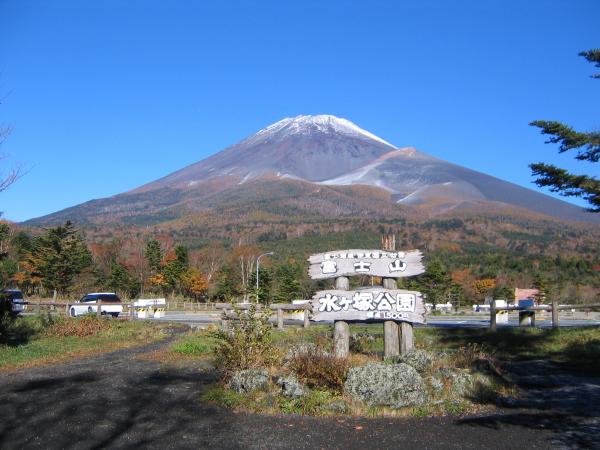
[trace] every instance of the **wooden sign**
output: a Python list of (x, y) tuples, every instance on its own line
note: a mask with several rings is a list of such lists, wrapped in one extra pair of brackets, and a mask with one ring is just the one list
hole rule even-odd
[(420, 292), (404, 290), (392, 290), (379, 287), (359, 289), (355, 291), (335, 290), (318, 291), (311, 301), (312, 309), (312, 321), (385, 321), (392, 320), (416, 323), (425, 323), (425, 306)]
[(342, 250), (312, 255), (308, 260), (310, 264), (309, 275), (312, 279), (324, 279), (344, 276), (367, 275), (389, 278), (398, 278), (418, 275), (426, 271), (421, 261), (422, 255), (419, 250), (405, 252), (399, 251), (365, 250)]

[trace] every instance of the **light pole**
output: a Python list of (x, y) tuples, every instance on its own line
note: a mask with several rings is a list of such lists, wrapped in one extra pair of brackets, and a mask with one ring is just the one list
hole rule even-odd
[(272, 255), (275, 253), (273, 252), (269, 252), (261, 254), (257, 257), (256, 268), (256, 302), (258, 305), (259, 295), (259, 264), (260, 260), (263, 256)]

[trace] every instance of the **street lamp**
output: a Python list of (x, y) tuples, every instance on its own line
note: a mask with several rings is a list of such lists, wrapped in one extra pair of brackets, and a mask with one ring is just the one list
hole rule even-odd
[(257, 257), (256, 268), (256, 303), (258, 303), (259, 287), (259, 264), (260, 260), (263, 256), (272, 255), (275, 253), (273, 252), (268, 252), (263, 254), (262, 254)]

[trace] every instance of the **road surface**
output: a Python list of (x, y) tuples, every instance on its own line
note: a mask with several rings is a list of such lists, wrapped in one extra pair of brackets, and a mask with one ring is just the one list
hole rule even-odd
[(215, 379), (212, 371), (204, 366), (170, 367), (142, 357), (167, 344), (163, 342), (135, 349), (129, 349), (57, 365), (0, 374), (0, 449), (82, 449), (127, 448), (260, 449), (421, 449), (509, 449), (588, 448), (593, 445), (597, 430), (575, 416), (576, 411), (514, 409), (490, 416), (425, 418), (370, 419), (346, 417), (334, 418), (291, 416), (270, 416), (236, 413), (209, 405), (201, 400), (201, 394)]

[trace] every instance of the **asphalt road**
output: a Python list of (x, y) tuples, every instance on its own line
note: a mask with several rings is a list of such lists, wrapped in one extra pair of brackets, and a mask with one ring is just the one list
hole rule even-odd
[[(440, 327), (454, 327), (458, 328), (469, 327), (484, 328), (489, 327), (489, 318), (485, 316), (428, 316), (427, 321), (427, 326)], [(169, 312), (168, 312), (164, 318), (152, 320), (160, 320), (183, 323), (187, 324), (194, 327), (219, 322), (219, 318), (218, 314), (212, 313)], [(560, 327), (589, 326), (600, 326), (600, 320), (579, 320), (564, 318), (560, 320)], [(536, 326), (544, 328), (552, 326), (551, 319), (539, 318), (536, 321)], [(518, 317), (515, 315), (509, 318), (509, 324), (498, 324), (498, 327), (509, 326), (518, 327)], [(286, 320), (284, 324), (301, 324), (301, 321)]]
[(386, 419), (332, 418), (239, 414), (204, 403), (200, 394), (214, 379), (214, 373), (208, 367), (171, 367), (140, 357), (167, 344), (163, 342), (135, 349), (129, 349), (57, 365), (0, 374), (0, 449), (11, 449), (189, 448), (232, 449), (384, 449), (391, 448), (414, 449), (508, 449), (593, 448), (597, 427), (587, 431), (585, 420), (575, 417), (577, 410), (531, 410), (522, 406), (490, 416)]

